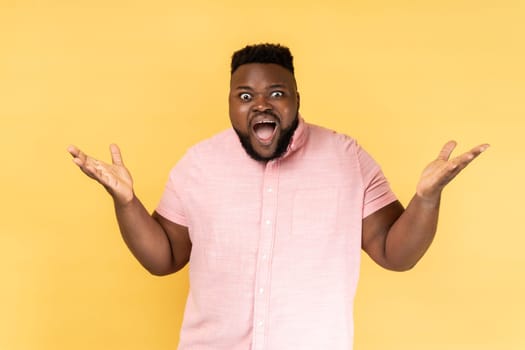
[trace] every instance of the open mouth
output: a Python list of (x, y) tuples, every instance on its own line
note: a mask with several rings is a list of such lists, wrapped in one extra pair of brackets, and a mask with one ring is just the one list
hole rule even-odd
[(270, 144), (276, 131), (277, 125), (277, 123), (273, 121), (268, 121), (264, 120), (266, 121), (261, 121), (254, 124), (253, 126), (253, 130), (255, 135), (259, 141), (263, 144)]

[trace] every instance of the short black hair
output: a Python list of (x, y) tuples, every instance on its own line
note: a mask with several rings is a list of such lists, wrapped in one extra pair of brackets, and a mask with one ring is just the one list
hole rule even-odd
[(277, 44), (264, 43), (264, 44), (249, 45), (235, 52), (232, 57), (231, 66), (231, 74), (233, 74), (239, 66), (251, 63), (271, 63), (279, 65), (283, 67), (294, 74), (293, 57), (288, 47)]

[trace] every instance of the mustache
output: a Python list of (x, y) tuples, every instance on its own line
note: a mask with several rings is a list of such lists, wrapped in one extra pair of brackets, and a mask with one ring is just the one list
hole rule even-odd
[(270, 116), (280, 121), (280, 119), (278, 115), (272, 111), (270, 110), (266, 110), (268, 111), (262, 111), (254, 112), (251, 117), (252, 119), (259, 116)]

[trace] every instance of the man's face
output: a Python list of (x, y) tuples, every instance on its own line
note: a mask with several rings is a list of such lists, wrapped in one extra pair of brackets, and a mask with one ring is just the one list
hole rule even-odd
[(229, 112), (232, 125), (239, 137), (244, 148), (251, 157), (257, 160), (267, 161), (281, 156), (287, 149), (298, 123), (299, 96), (297, 92), (295, 80), (291, 72), (277, 64), (268, 64), (252, 63), (239, 66), (231, 76), (229, 100)]

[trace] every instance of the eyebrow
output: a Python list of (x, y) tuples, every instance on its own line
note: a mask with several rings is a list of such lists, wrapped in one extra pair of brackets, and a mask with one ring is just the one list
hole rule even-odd
[[(281, 83), (276, 83), (278, 84), (273, 84), (267, 87), (267, 89), (283, 88), (286, 89), (287, 87), (286, 85)], [(254, 91), (254, 89), (252, 87), (248, 86), (240, 85), (242, 86), (238, 86), (234, 89), (239, 90), (245, 90)]]
[(254, 91), (252, 90), (254, 89), (249, 86), (238, 86), (234, 89), (239, 90), (247, 90)]
[(279, 88), (286, 88), (288, 87), (284, 84), (279, 83), (277, 84), (273, 84), (269, 86), (270, 89)]

